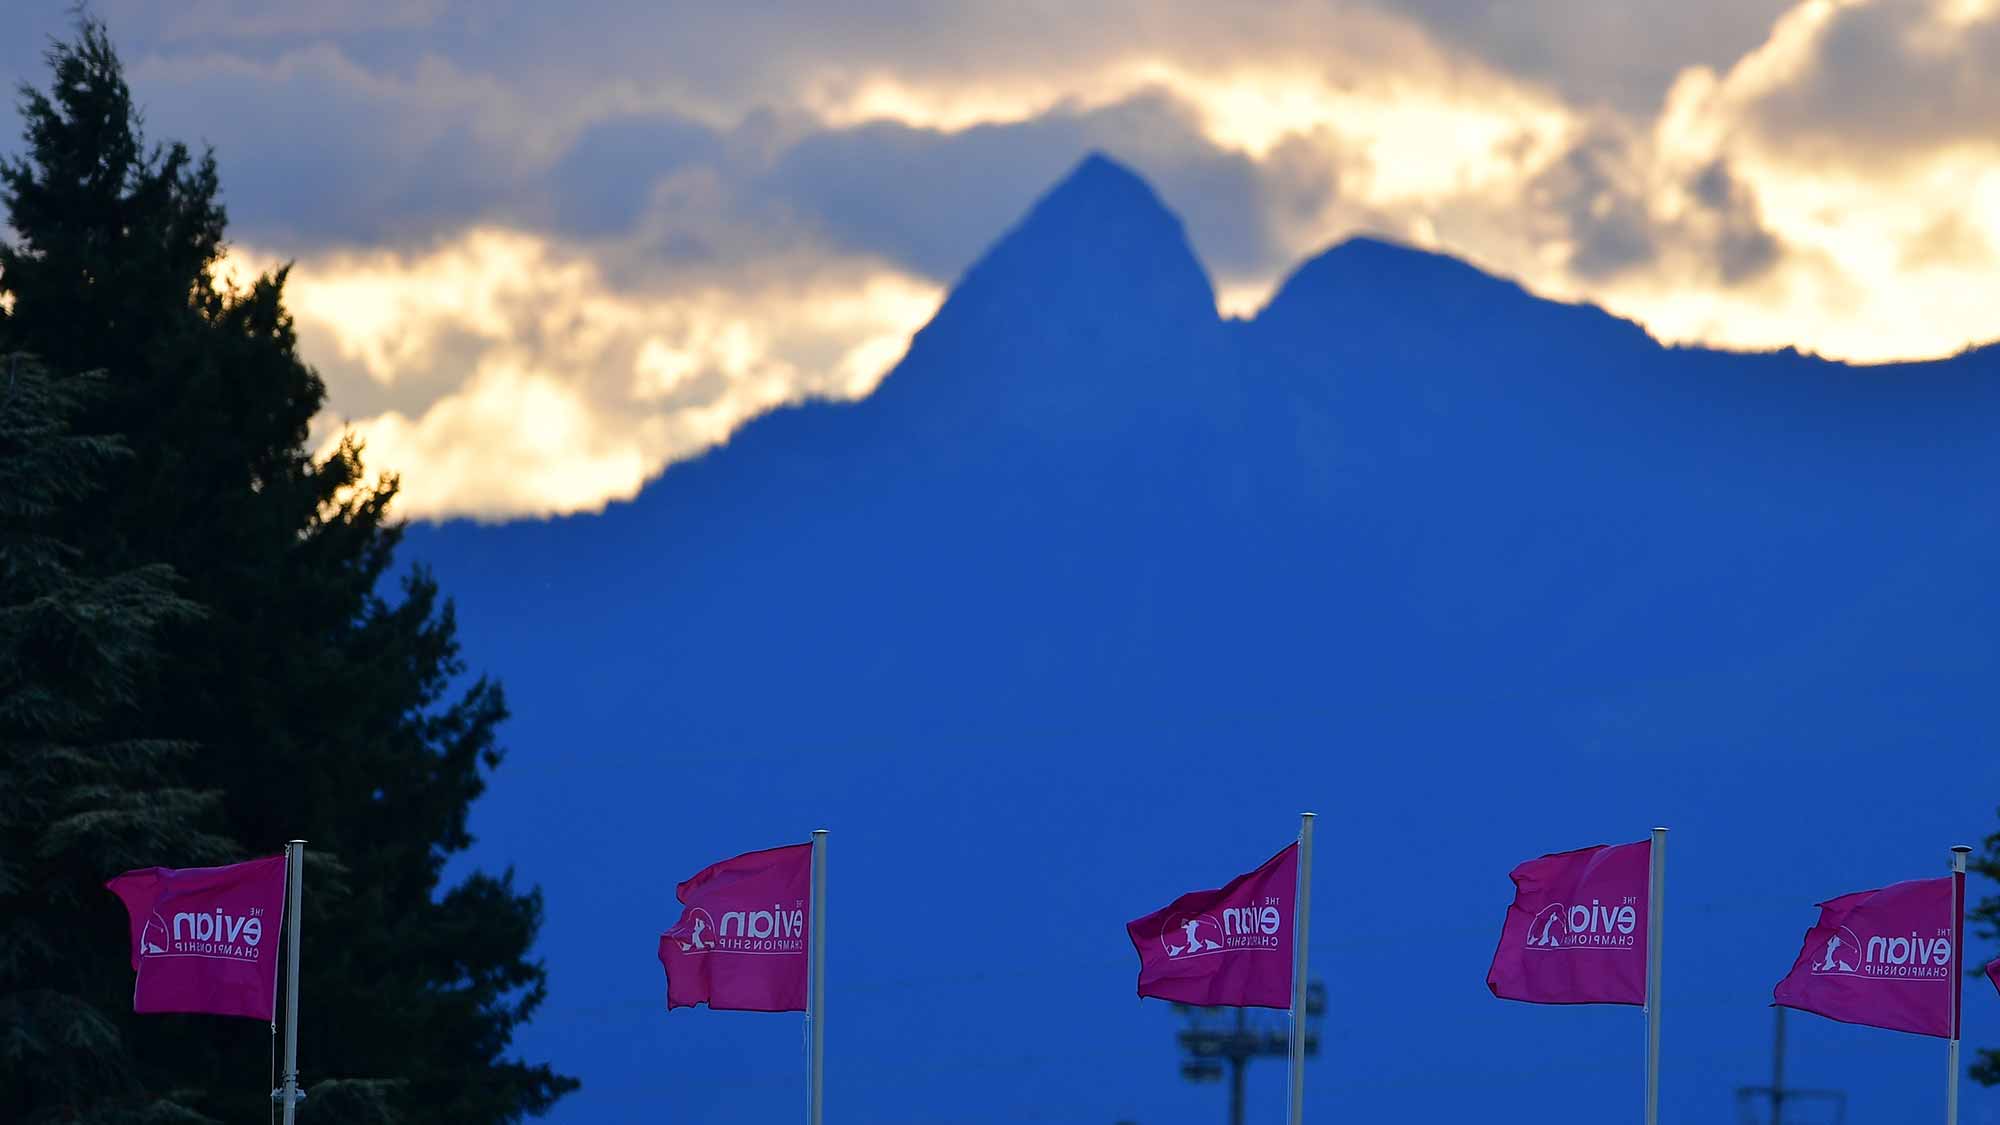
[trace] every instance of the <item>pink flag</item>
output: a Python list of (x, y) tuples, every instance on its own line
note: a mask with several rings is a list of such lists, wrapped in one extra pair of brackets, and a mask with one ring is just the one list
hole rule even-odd
[(1988, 978), (1995, 986), (1996, 990), (2000, 990), (2000, 957), (1986, 965), (1985, 972)]
[(220, 867), (188, 869), (150, 868), (123, 873), (105, 885), (122, 900), (128, 912), (132, 969), (136, 972), (133, 1006), (138, 1013), (178, 1012), (203, 1013), (270, 1020), (274, 1013), (280, 927), (285, 896), (286, 859), (280, 856)]
[(1285, 1009), (1291, 1007), (1294, 903), (1296, 894), (1298, 846), (1293, 843), (1254, 871), (1237, 877), (1221, 889), (1185, 893), (1166, 908), (1127, 924), (1127, 932), (1140, 958), (1137, 994), (1198, 1006), (1255, 1006)]
[(1852, 893), (1820, 904), (1821, 914), (1789, 974), (1775, 987), (1774, 1003), (1846, 1022), (1945, 1038), (1955, 1034), (1959, 966), (1956, 882), (1962, 875), (1899, 883), (1883, 889)]
[(686, 906), (678, 923), (661, 937), (657, 953), (668, 977), (668, 1009), (705, 1003), (715, 1010), (804, 1011), (807, 1005), (812, 845), (808, 843), (757, 851), (715, 863), (677, 886), (677, 899)]
[(1516, 890), (1486, 982), (1495, 997), (1546, 1004), (1608, 1003), (1641, 1005), (1645, 1004), (1651, 840), (1622, 845), (1593, 847), (1545, 856), (1522, 863), (1510, 873)]

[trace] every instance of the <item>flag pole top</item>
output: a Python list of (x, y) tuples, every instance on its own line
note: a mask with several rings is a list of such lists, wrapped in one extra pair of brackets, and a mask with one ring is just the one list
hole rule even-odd
[(1973, 849), (1970, 845), (1959, 844), (1961, 845), (1954, 845), (1951, 849), (1954, 853), (1967, 854), (1972, 853)]
[(288, 846), (301, 846), (307, 843), (308, 841), (304, 839), (293, 839), (288, 841)]

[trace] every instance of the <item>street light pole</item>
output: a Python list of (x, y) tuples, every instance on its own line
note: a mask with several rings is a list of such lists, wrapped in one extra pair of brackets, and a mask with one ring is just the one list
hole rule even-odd
[[(1290, 1028), (1265, 1021), (1252, 1021), (1249, 1008), (1236, 1007), (1233, 1025), (1222, 1021), (1223, 1009), (1176, 1005), (1174, 1009), (1186, 1015), (1190, 1025), (1176, 1035), (1185, 1052), (1181, 1065), (1182, 1076), (1190, 1082), (1217, 1082), (1223, 1079), (1225, 1062), (1229, 1070), (1229, 1125), (1243, 1125), (1246, 1113), (1247, 1064), (1256, 1058), (1287, 1058), (1291, 1055)], [(1304, 991), (1302, 1055), (1316, 1058), (1319, 1046), (1319, 1022), (1326, 1005), (1325, 986), (1316, 980)]]
[(1231, 1125), (1244, 1125), (1245, 1097), (1245, 1071), (1248, 1058), (1248, 1038), (1247, 1015), (1245, 1008), (1237, 1007), (1236, 1046), (1230, 1053), (1232, 1067), (1231, 1082), (1231, 1100), (1230, 1119)]

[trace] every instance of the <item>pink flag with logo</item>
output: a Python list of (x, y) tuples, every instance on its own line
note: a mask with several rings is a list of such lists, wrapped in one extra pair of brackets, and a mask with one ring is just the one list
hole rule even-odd
[(1185, 893), (1167, 907), (1127, 924), (1127, 931), (1140, 959), (1137, 994), (1198, 1006), (1253, 1006), (1288, 1009), (1292, 1001), (1293, 925), (1297, 875), (1298, 845), (1292, 844), (1255, 870), (1236, 878), (1220, 889)]
[(668, 977), (668, 1009), (705, 1003), (715, 1010), (804, 1011), (807, 1005), (812, 845), (808, 843), (752, 852), (713, 864), (677, 886), (677, 898), (685, 907), (679, 922), (660, 937), (658, 955)]
[(123, 873), (105, 885), (122, 900), (128, 912), (131, 964), (136, 974), (133, 1007), (139, 1013), (182, 1012), (271, 1019), (274, 1012), (279, 943), (285, 891), (286, 859), (280, 856), (220, 867), (188, 869), (150, 868)]
[(1880, 889), (1853, 893), (1819, 904), (1821, 913), (1793, 967), (1774, 991), (1774, 1003), (1840, 1021), (1945, 1038), (1953, 1038), (1957, 1020), (1960, 921), (1957, 896), (1962, 876), (1953, 876), (1904, 882)]
[(1548, 855), (1522, 863), (1510, 873), (1516, 890), (1486, 982), (1498, 998), (1545, 1004), (1611, 1003), (1641, 1005), (1645, 1004), (1651, 847), (1650, 840), (1622, 845), (1607, 845)]

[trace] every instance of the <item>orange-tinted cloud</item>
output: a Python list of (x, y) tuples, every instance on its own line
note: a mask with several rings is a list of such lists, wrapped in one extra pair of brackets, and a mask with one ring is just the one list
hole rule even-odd
[[(1379, 233), (1456, 254), (1553, 296), (1599, 302), (1672, 341), (1809, 350), (1861, 360), (1938, 355), (2000, 334), (1989, 308), (2000, 248), (2000, 12), (1990, 0), (1696, 0), (1671, 10), (1580, 9), (1555, 0), (1263, 5), (1255, 14), (1178, 0), (952, 8), (884, 0), (840, 6), (738, 5), (670, 16), (651, 5), (533, 6), (477, 36), (428, 3), (371, 3), (335, 18), (287, 4), (125, 10), (108, 0), (154, 133), (216, 141), (239, 238), (260, 253), (300, 258), (294, 289), (309, 355), (329, 373), (332, 413), (371, 435), (371, 460), (406, 473), (406, 512), (492, 516), (586, 509), (622, 494), (776, 402), (863, 393), (947, 284), (1055, 177), (1093, 147), (1135, 166), (1184, 217), (1226, 312), (1248, 315), (1296, 261), (1353, 232)], [(537, 465), (534, 487), (497, 484), (500, 447)]]

